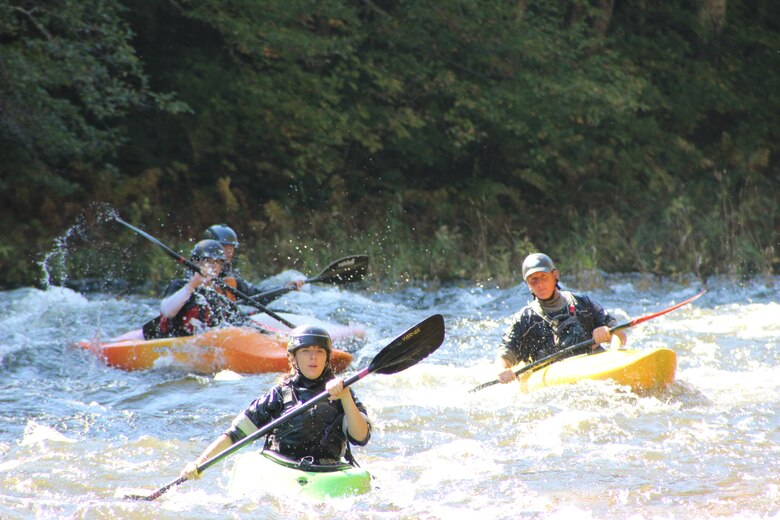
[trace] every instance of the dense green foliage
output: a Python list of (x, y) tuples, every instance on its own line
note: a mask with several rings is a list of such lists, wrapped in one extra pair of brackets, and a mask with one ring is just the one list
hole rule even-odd
[(240, 0), (127, 1), (121, 7), (109, 0), (0, 0), (0, 221), (5, 239), (0, 245), (0, 287), (40, 282), (38, 263), (46, 252), (67, 246), (70, 275), (159, 280), (170, 275), (169, 262), (105, 219), (112, 210), (184, 251), (212, 222), (227, 221), (243, 238), (244, 270), (255, 275), (285, 266), (309, 271), (342, 254), (368, 252), (378, 279), (459, 279), (515, 281), (523, 255), (537, 247), (554, 256), (563, 269), (749, 275), (780, 272), (780, 155), (780, 3), (767, 1), (525, 0), (518, 1)]

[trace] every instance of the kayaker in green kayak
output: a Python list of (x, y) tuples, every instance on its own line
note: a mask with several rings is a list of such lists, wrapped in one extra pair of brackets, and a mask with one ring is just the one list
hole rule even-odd
[(559, 273), (550, 257), (542, 253), (534, 253), (527, 256), (523, 262), (522, 275), (534, 298), (532, 302), (519, 311), (513, 318), (513, 322), (505, 332), (498, 353), (499, 380), (502, 384), (514, 381), (517, 377), (511, 368), (521, 362), (531, 362), (593, 337), (595, 350), (599, 344), (611, 342), (615, 337), (623, 346), (627, 340), (625, 332), (621, 330), (610, 332), (610, 327), (617, 325), (617, 320), (600, 305), (587, 296), (560, 290)]
[(237, 415), (228, 429), (214, 440), (195, 461), (188, 463), (180, 474), (187, 479), (199, 477), (196, 467), (282, 415), (301, 402), (307, 401), (326, 390), (331, 394), (330, 400), (317, 404), (306, 413), (289, 420), (270, 432), (266, 438), (264, 449), (305, 464), (333, 464), (345, 461), (354, 462), (349, 445), (365, 446), (370, 439), (371, 427), (365, 408), (350, 388), (343, 388), (343, 379), (334, 375), (329, 363), (332, 350), (331, 339), (327, 331), (319, 327), (303, 325), (292, 330), (287, 347), (288, 355), (292, 369), (287, 377), (262, 397), (252, 402), (246, 410)]
[[(204, 238), (218, 241), (223, 246), (225, 259), (220, 276), (225, 283), (231, 287), (238, 289), (241, 293), (252, 296), (265, 292), (270, 288), (262, 284), (255, 285), (245, 280), (233, 263), (233, 258), (236, 250), (239, 246), (238, 236), (232, 228), (225, 224), (215, 224), (206, 229)], [(304, 283), (304, 277), (299, 277), (284, 284), (295, 290), (300, 290)], [(285, 293), (271, 294), (264, 298), (257, 298), (257, 302), (263, 305), (267, 305)], [(221, 291), (229, 298), (235, 301), (235, 296), (228, 291)]]

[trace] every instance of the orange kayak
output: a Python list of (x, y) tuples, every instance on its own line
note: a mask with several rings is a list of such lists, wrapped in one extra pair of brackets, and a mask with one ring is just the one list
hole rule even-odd
[[(176, 366), (203, 373), (211, 373), (226, 369), (241, 373), (285, 372), (289, 370), (286, 348), (286, 341), (251, 328), (237, 327), (228, 327), (210, 330), (193, 336), (147, 340), (127, 340), (110, 343), (80, 342), (79, 346), (92, 352), (110, 366), (127, 370), (141, 370), (159, 367)], [(331, 356), (331, 362), (335, 372), (343, 371), (352, 361), (352, 354), (334, 349)]]

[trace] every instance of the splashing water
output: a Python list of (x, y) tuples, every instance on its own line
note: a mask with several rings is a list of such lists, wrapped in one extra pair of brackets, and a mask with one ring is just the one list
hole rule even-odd
[[(392, 376), (371, 376), (352, 387), (368, 408), (374, 427), (371, 443), (354, 454), (375, 477), (371, 493), (315, 504), (270, 494), (234, 501), (225, 493), (233, 462), (227, 460), (151, 503), (123, 501), (124, 493), (149, 493), (177, 476), (181, 468), (228, 426), (237, 412), (275, 383), (277, 375), (197, 374), (171, 367), (143, 372), (126, 372), (106, 367), (89, 352), (71, 347), (73, 342), (96, 334), (109, 337), (136, 327), (156, 313), (157, 299), (134, 296), (121, 300), (105, 294), (81, 294), (65, 288), (23, 289), (0, 294), (0, 518), (333, 518), (413, 518), (446, 519), (471, 517), (548, 519), (567, 518), (608, 519), (777, 518), (780, 511), (780, 329), (776, 318), (779, 307), (775, 279), (735, 285), (723, 281), (709, 282), (710, 292), (692, 305), (630, 329), (629, 343), (637, 348), (668, 347), (678, 352), (678, 380), (666, 391), (641, 396), (610, 382), (591, 381), (524, 394), (502, 384), (471, 395), (467, 390), (495, 377), (494, 355), (509, 316), (528, 300), (522, 285), (507, 290), (445, 287), (433, 293), (414, 288), (385, 293), (356, 293), (342, 288), (309, 286), (278, 301), (290, 312), (313, 313), (324, 320), (363, 323), (368, 340), (355, 354), (354, 370), (364, 366), (397, 334), (435, 312), (444, 313), (447, 332), (444, 345), (424, 362)], [(610, 310), (637, 318), (693, 295), (698, 289), (665, 281), (642, 289), (630, 278), (617, 277), (592, 295)]]
[(68, 279), (68, 255), (70, 242), (77, 237), (85, 241), (90, 241), (90, 230), (113, 219), (118, 216), (117, 210), (107, 204), (93, 203), (83, 214), (77, 217), (74, 224), (54, 239), (54, 244), (52, 249), (44, 254), (42, 259), (37, 262), (43, 272), (40, 281), (40, 286), (45, 289), (55, 286), (64, 286)]

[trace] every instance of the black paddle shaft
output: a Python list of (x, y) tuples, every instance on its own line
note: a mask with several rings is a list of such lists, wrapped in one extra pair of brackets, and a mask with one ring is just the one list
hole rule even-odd
[[(118, 216), (113, 216), (116, 221), (132, 230), (158, 246), (167, 254), (178, 262), (185, 265), (196, 273), (203, 275), (198, 266), (169, 247), (153, 236), (125, 221)], [(255, 301), (249, 296), (225, 283), (225, 282), (218, 278), (213, 281), (222, 288), (231, 292), (245, 302), (259, 309), (290, 328), (294, 328), (295, 325), (263, 305)]]

